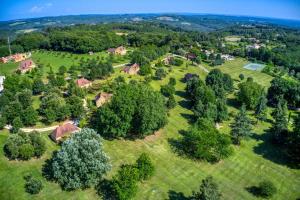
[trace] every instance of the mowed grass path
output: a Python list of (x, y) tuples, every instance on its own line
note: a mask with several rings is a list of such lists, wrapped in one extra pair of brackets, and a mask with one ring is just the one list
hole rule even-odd
[[(300, 171), (276, 163), (263, 157), (262, 154), (272, 152), (276, 157), (277, 149), (271, 145), (265, 145), (263, 133), (271, 125), (266, 123), (256, 125), (255, 130), (255, 134), (253, 138), (243, 142), (241, 147), (235, 148), (235, 153), (231, 157), (216, 164), (211, 164), (193, 160), (179, 156), (173, 151), (169, 141), (171, 139), (177, 139), (181, 137), (180, 131), (187, 129), (189, 125), (188, 121), (191, 114), (190, 110), (186, 108), (187, 103), (184, 97), (184, 92), (185, 84), (179, 81), (187, 72), (198, 73), (203, 80), (206, 74), (199, 68), (190, 66), (187, 70), (183, 67), (174, 69), (167, 78), (161, 81), (152, 81), (151, 84), (156, 90), (160, 90), (160, 85), (167, 83), (170, 76), (177, 78), (176, 93), (176, 99), (178, 104), (169, 114), (169, 123), (164, 129), (160, 130), (160, 135), (151, 139), (130, 141), (126, 140), (121, 140), (105, 141), (104, 146), (110, 157), (113, 165), (113, 170), (108, 174), (108, 178), (115, 174), (121, 164), (133, 163), (142, 152), (146, 152), (150, 154), (156, 168), (156, 173), (150, 180), (139, 184), (138, 195), (134, 198), (138, 200), (145, 199), (162, 200), (169, 199), (170, 195), (180, 196), (181, 195), (187, 196), (191, 195), (193, 190), (198, 190), (200, 184), (202, 179), (209, 175), (213, 176), (219, 185), (223, 195), (223, 199), (257, 199), (245, 189), (256, 184), (266, 178), (272, 180), (278, 188), (278, 192), (273, 199), (295, 199), (300, 197)], [(23, 175), (30, 172), (37, 176), (42, 178), (41, 173), (41, 168), (45, 159), (50, 157), (52, 151), (59, 148), (48, 138), (47, 133), (44, 133), (48, 149), (46, 154), (42, 159), (23, 162), (9, 161), (3, 156), (3, 144), (8, 135), (8, 132), (1, 132), (0, 137), (0, 199), (100, 199), (93, 188), (84, 191), (78, 190), (74, 192), (63, 192), (57, 184), (43, 180), (45, 187), (39, 195), (31, 196), (25, 193)], [(229, 122), (224, 122), (220, 131), (226, 134), (229, 132)], [(139, 79), (140, 77), (131, 76), (131, 79)]]

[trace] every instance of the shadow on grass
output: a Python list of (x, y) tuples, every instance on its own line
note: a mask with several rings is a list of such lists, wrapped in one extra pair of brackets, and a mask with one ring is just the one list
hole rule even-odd
[(181, 192), (177, 192), (173, 190), (169, 190), (168, 193), (168, 199), (171, 200), (189, 200), (192, 198), (187, 197)]
[(168, 142), (170, 145), (173, 152), (180, 156), (186, 156), (186, 155), (183, 149), (182, 142), (180, 139), (169, 138), (168, 141)]
[(253, 149), (256, 154), (263, 156), (266, 159), (278, 164), (286, 166), (292, 169), (298, 169), (299, 167), (300, 166), (294, 163), (289, 159), (286, 151), (287, 151), (284, 145), (276, 144), (273, 142), (272, 137), (270, 130), (261, 135), (255, 134), (254, 134), (250, 137), (258, 141), (263, 141), (256, 146)]
[(175, 91), (175, 95), (176, 95), (183, 98), (187, 98), (187, 95), (185, 91), (177, 91), (179, 90)]
[(195, 122), (195, 118), (193, 114), (181, 113), (180, 114), (181, 116), (188, 120), (188, 123), (192, 123)]
[(105, 179), (101, 181), (95, 186), (95, 190), (96, 189), (98, 195), (103, 199), (108, 200), (116, 200), (115, 196), (113, 192), (112, 182), (109, 180)]
[(241, 106), (240, 102), (235, 98), (228, 98), (227, 101), (227, 105), (230, 106), (235, 107), (233, 108), (239, 109)]
[(51, 158), (54, 157), (57, 153), (57, 151), (54, 151), (52, 154), (52, 155), (50, 159), (47, 159), (42, 167), (42, 175), (46, 180), (50, 181), (54, 181), (54, 177), (52, 168), (52, 164), (53, 160)]
[(260, 191), (259, 187), (255, 186), (249, 186), (251, 187), (246, 187), (246, 190), (253, 195), (257, 197), (260, 195)]

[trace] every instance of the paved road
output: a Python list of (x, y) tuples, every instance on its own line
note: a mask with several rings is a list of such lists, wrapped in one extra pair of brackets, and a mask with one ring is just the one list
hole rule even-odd
[(121, 64), (113, 66), (113, 68), (119, 68), (127, 65), (131, 63), (124, 63), (122, 64)]
[[(20, 130), (26, 133), (32, 132), (34, 131), (41, 132), (52, 131), (56, 129), (59, 125), (55, 125), (53, 126), (41, 128), (21, 128)], [(74, 122), (69, 120), (66, 121), (62, 123), (64, 124), (66, 123), (70, 123), (74, 124)], [(8, 125), (7, 125), (3, 128), (10, 130), (12, 127)]]

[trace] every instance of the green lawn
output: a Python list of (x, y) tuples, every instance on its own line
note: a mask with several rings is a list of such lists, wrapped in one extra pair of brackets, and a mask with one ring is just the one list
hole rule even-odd
[(10, 74), (14, 72), (18, 67), (18, 63), (7, 63), (3, 64), (5, 63), (0, 63), (0, 75), (5, 75), (5, 76)]
[[(266, 139), (264, 132), (271, 125), (267, 123), (260, 123), (255, 126), (254, 135), (251, 139), (243, 142), (241, 146), (235, 149), (235, 153), (231, 157), (216, 164), (211, 164), (204, 162), (196, 161), (179, 156), (173, 150), (168, 140), (182, 137), (179, 132), (187, 129), (189, 125), (188, 121), (191, 111), (185, 108), (186, 102), (184, 95), (185, 84), (180, 81), (186, 72), (198, 73), (204, 80), (205, 74), (200, 68), (191, 66), (187, 69), (183, 66), (181, 67), (174, 67), (173, 71), (164, 80), (151, 82), (151, 86), (159, 91), (161, 85), (167, 83), (170, 76), (175, 77), (177, 81), (176, 90), (176, 99), (178, 104), (169, 114), (169, 123), (160, 133), (157, 137), (153, 137), (143, 140), (138, 140), (132, 141), (122, 140), (104, 141), (104, 147), (110, 157), (113, 165), (113, 169), (108, 175), (108, 179), (116, 172), (121, 164), (128, 163), (133, 163), (142, 152), (146, 152), (150, 154), (154, 162), (156, 169), (155, 175), (148, 181), (139, 184), (139, 188), (138, 193), (135, 199), (139, 200), (144, 199), (162, 200), (169, 199), (169, 194), (180, 196), (180, 191), (186, 196), (191, 194), (193, 190), (197, 190), (202, 179), (209, 175), (213, 176), (219, 185), (223, 195), (223, 199), (257, 199), (245, 189), (256, 184), (260, 181), (266, 178), (272, 180), (278, 189), (278, 192), (273, 199), (295, 199), (300, 197), (300, 170), (292, 169), (282, 164), (277, 164), (283, 161), (278, 149), (269, 144), (264, 142)], [(41, 159), (24, 162), (8, 161), (3, 155), (3, 144), (8, 135), (8, 132), (1, 132), (0, 137), (0, 199), (94, 199), (99, 198), (93, 188), (84, 191), (68, 192), (62, 191), (57, 184), (43, 180), (45, 187), (39, 195), (35, 196), (31, 196), (25, 193), (23, 175), (30, 172), (37, 176), (42, 178), (41, 173), (41, 167), (45, 159), (50, 157), (52, 151), (58, 148), (48, 137), (46, 132), (43, 134), (47, 142), (48, 149), (46, 155)], [(238, 65), (238, 61), (242, 64), (247, 61), (237, 60), (230, 64), (226, 64), (220, 68), (235, 77), (239, 75), (238, 69), (243, 67)], [(270, 80), (272, 78), (264, 74), (250, 74), (254, 72), (247, 73), (241, 70), (247, 76), (253, 76), (256, 81), (268, 86), (266, 77)], [(222, 124), (221, 132), (229, 134), (229, 121)], [(125, 75), (126, 79), (143, 79), (139, 76), (131, 76)], [(114, 76), (121, 74), (118, 69)], [(236, 111), (234, 107), (230, 107), (230, 111)]]
[(218, 68), (225, 73), (227, 73), (231, 75), (233, 79), (239, 80), (239, 76), (240, 74), (244, 74), (246, 80), (247, 78), (248, 77), (253, 77), (254, 81), (262, 85), (263, 86), (268, 87), (270, 86), (270, 82), (273, 78), (273, 77), (267, 74), (257, 71), (249, 70), (242, 67), (248, 63), (250, 62), (246, 60), (241, 58), (236, 58), (235, 60), (231, 61), (226, 61), (223, 65), (215, 67), (210, 67), (206, 65), (205, 66), (210, 69), (217, 68)]

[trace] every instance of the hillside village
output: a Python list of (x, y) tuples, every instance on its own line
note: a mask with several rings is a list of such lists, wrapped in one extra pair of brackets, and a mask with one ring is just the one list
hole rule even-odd
[[(177, 30), (171, 27), (153, 23), (137, 22), (132, 24), (77, 25), (70, 27), (50, 28), (44, 31), (18, 35), (10, 46), (21, 46), (23, 51), (7, 53), (0, 60), (0, 144), (3, 151), (0, 155), (1, 176), (10, 183), (1, 182), (1, 190), (11, 197), (17, 192), (19, 199), (54, 199), (71, 199), (75, 196), (84, 199), (154, 199), (196, 199), (202, 180), (217, 186), (212, 189), (218, 197), (226, 199), (252, 199), (256, 198), (295, 199), (299, 197), (299, 182), (300, 78), (299, 60), (292, 51), (299, 46), (299, 31), (269, 26), (264, 28), (258, 25), (250, 28), (242, 25), (209, 33)], [(268, 194), (250, 190), (265, 184), (273, 191)], [(35, 188), (31, 194), (23, 189), (34, 178)], [(18, 191), (10, 190), (15, 185)], [(160, 20), (171, 20), (166, 16)]]

